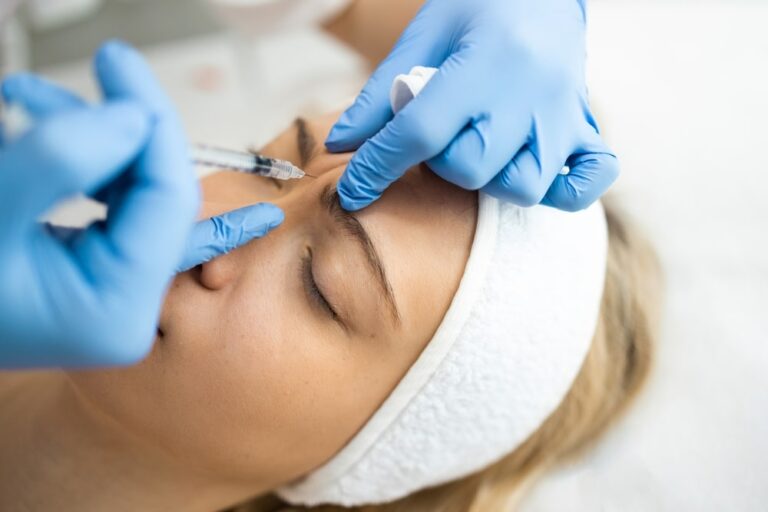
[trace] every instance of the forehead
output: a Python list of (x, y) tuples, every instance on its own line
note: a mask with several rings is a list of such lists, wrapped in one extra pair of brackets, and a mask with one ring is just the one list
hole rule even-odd
[[(391, 184), (378, 201), (356, 213), (358, 219), (369, 234), (381, 258), (396, 298), (406, 332), (427, 340), (438, 326), (456, 291), (468, 257), (475, 227), (477, 207), (477, 194), (454, 186), (438, 177), (425, 166), (421, 165), (409, 170), (403, 177)], [(331, 174), (326, 177), (337, 181), (351, 158), (351, 154), (330, 155), (322, 147), (304, 167), (310, 173), (318, 175)]]
[(417, 324), (422, 331), (418, 338), (428, 342), (441, 320), (452, 300), (464, 271), (474, 233), (476, 213), (476, 194), (448, 185), (427, 169), (420, 167), (411, 170), (401, 179), (391, 185), (379, 200), (358, 213), (358, 218), (369, 232), (380, 253), (402, 312), (404, 327), (414, 329)]

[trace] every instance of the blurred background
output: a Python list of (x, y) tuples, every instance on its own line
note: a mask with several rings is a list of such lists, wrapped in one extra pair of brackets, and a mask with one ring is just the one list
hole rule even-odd
[(117, 37), (130, 42), (146, 52), (161, 79), (172, 93), (186, 121), (191, 137), (213, 143), (232, 144), (260, 143), (282, 123), (290, 122), (298, 111), (326, 111), (355, 94), (366, 78), (363, 60), (320, 30), (317, 26), (346, 6), (347, 0), (0, 0), (0, 16), (5, 12), (0, 63), (3, 73), (21, 69), (32, 69), (61, 82), (93, 98), (97, 97), (90, 75), (90, 57), (102, 41)]
[[(664, 511), (768, 511), (768, 184), (764, 155), (768, 142), (768, 4), (759, 0), (589, 0), (589, 87), (605, 135), (621, 159), (624, 173), (611, 194), (648, 233), (662, 258), (667, 284), (662, 336), (651, 384), (625, 419), (587, 456), (548, 475), (533, 491), (522, 508), (526, 511), (575, 510)], [(222, 145), (261, 144), (299, 112), (310, 114), (340, 107), (358, 91), (369, 72), (360, 56), (319, 31), (317, 25), (341, 7), (343, 0), (32, 0), (19, 9), (14, 0), (0, 0), (0, 66), (3, 72), (32, 68), (92, 98), (97, 97), (90, 75), (89, 55), (104, 38), (121, 37), (142, 48), (177, 104), (192, 139)], [(93, 204), (79, 202), (55, 213), (62, 223), (77, 223), (99, 211)]]

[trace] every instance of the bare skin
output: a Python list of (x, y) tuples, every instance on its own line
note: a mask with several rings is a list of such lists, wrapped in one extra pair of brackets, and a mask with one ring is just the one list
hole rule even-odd
[(393, 46), (397, 37), (405, 28), (407, 24), (416, 14), (424, 2), (420, 0), (399, 0), (395, 2), (384, 0), (356, 0), (333, 20), (329, 20), (325, 27), (328, 32), (354, 49), (367, 59), (370, 65), (374, 67), (385, 58)]
[[(317, 178), (282, 184), (282, 189), (264, 178), (224, 172), (203, 179), (203, 217), (256, 202), (271, 201), (287, 214), (284, 224), (264, 238), (178, 276), (170, 287), (160, 321), (161, 334), (150, 357), (135, 367), (86, 372), (17, 374), (0, 378), (0, 510), (216, 510), (265, 492), (301, 476), (327, 461), (360, 429), (404, 375), (431, 338), (457, 289), (470, 249), (476, 214), (476, 195), (443, 182), (425, 169), (415, 168), (386, 192), (383, 198), (342, 225), (340, 213), (320, 199), (333, 199), (331, 191), (352, 154), (328, 155), (321, 145), (336, 115), (308, 121), (302, 138), (295, 124), (263, 149), (265, 153), (299, 163)], [(353, 233), (361, 229), (369, 236), (368, 255)], [(315, 139), (302, 156), (296, 139)], [(370, 270), (373, 259), (380, 261), (379, 272)], [(394, 305), (384, 298), (388, 288)]]

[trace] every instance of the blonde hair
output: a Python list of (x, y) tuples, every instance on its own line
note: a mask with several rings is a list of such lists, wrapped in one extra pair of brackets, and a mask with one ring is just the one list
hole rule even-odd
[(547, 469), (584, 451), (620, 416), (641, 388), (649, 372), (656, 329), (661, 286), (660, 271), (654, 252), (639, 232), (608, 204), (605, 209), (609, 234), (609, 251), (604, 289), (599, 320), (590, 350), (572, 387), (560, 405), (534, 434), (513, 452), (488, 468), (459, 480), (421, 491), (391, 503), (350, 508), (336, 506), (294, 507), (281, 502), (274, 497), (266, 497), (232, 509), (233, 512), (300, 511), (323, 512), (478, 512), (492, 510), (509, 510), (517, 504), (527, 488)]

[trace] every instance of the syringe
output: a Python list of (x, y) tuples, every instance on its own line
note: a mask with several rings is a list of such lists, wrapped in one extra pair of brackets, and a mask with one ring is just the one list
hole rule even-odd
[[(197, 164), (238, 171), (281, 180), (298, 179), (308, 176), (313, 177), (287, 161), (268, 157), (255, 153), (237, 151), (196, 144), (190, 147), (192, 160)], [(10, 104), (4, 109), (0, 129), (7, 141), (17, 137), (32, 127), (32, 119), (23, 107), (18, 104)]]
[(313, 177), (287, 161), (268, 157), (256, 153), (231, 150), (196, 144), (191, 147), (193, 161), (199, 165), (209, 166), (283, 180), (298, 179), (307, 176)]

